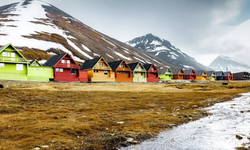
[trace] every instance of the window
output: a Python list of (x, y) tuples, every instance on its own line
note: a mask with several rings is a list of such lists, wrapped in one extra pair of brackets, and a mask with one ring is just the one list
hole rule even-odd
[(104, 75), (108, 75), (108, 71), (104, 71)]
[(67, 64), (70, 64), (70, 60), (67, 60)]
[(8, 53), (6, 52), (2, 52), (2, 56), (5, 57), (9, 56), (8, 55)]
[(15, 53), (11, 53), (11, 57), (15, 57)]
[(141, 77), (142, 76), (145, 74), (141, 73)]
[(98, 73), (98, 70), (94, 70), (94, 73)]
[(103, 66), (103, 63), (98, 63), (98, 66)]
[(76, 70), (75, 69), (71, 69), (71, 74), (76, 74)]
[(63, 72), (63, 68), (60, 68), (60, 72)]
[(125, 68), (125, 65), (120, 65), (120, 68)]
[(39, 70), (39, 68), (36, 68), (36, 70)]
[(60, 70), (60, 68), (56, 68), (56, 72), (59, 72)]
[(128, 72), (125, 72), (125, 75), (128, 76)]
[(23, 71), (23, 64), (16, 64), (16, 70), (19, 71)]
[(4, 68), (5, 66), (5, 64), (4, 63), (0, 63), (0, 68)]
[(65, 60), (61, 60), (61, 63), (66, 63)]
[(117, 74), (121, 74), (121, 72), (119, 71), (117, 71)]
[(154, 69), (152, 66), (151, 68), (152, 72)]

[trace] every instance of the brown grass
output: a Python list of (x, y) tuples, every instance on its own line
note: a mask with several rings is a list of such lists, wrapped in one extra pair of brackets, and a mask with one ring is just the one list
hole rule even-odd
[(155, 136), (160, 132), (164, 130), (169, 129), (175, 124), (176, 126), (209, 115), (200, 108), (213, 105), (215, 103), (231, 100), (239, 93), (250, 92), (250, 83), (240, 82), (232, 82), (227, 86), (222, 86), (220, 82), (201, 84), (112, 84), (105, 83), (101, 84), (71, 83), (36, 83), (32, 82), (23, 86), (17, 86), (6, 89), (0, 89), (1, 100), (0, 103), (0, 149), (7, 150), (13, 149), (18, 150), (25, 150), (34, 148), (36, 146), (48, 145), (50, 149), (114, 149), (120, 146), (129, 144), (125, 141), (130, 137), (139, 142)]

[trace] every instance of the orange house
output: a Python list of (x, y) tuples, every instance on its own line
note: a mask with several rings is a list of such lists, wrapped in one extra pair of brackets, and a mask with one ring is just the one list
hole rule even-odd
[(127, 63), (123, 60), (118, 60), (120, 61), (109, 62), (109, 65), (114, 73), (115, 73), (115, 82), (133, 82), (133, 77), (132, 72), (130, 68)]
[(173, 79), (176, 80), (183, 80), (184, 78), (185, 73), (184, 73), (183, 69), (176, 69), (172, 68), (174, 69), (171, 68), (171, 70), (173, 74)]
[(90, 60), (86, 60), (81, 66), (80, 72), (81, 71), (87, 71), (88, 77), (88, 81), (91, 82), (115, 82), (115, 77), (113, 72), (111, 68), (104, 58), (103, 57), (99, 57)]

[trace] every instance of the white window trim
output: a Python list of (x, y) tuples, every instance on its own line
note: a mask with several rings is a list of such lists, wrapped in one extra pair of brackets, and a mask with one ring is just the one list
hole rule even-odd
[(0, 63), (0, 68), (5, 68), (5, 63)]
[(23, 65), (24, 66), (23, 64), (16, 64), (16, 70), (19, 71), (23, 71), (24, 69)]

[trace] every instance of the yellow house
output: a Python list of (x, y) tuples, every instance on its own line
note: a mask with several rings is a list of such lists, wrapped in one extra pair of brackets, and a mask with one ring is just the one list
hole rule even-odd
[(105, 60), (103, 57), (100, 57), (89, 60), (86, 60), (81, 66), (81, 71), (87, 70), (88, 72), (88, 81), (91, 82), (115, 82), (115, 77), (114, 73), (109, 65)]
[(198, 70), (194, 72), (196, 72), (196, 80), (207, 80), (207, 75), (206, 71), (202, 70)]

